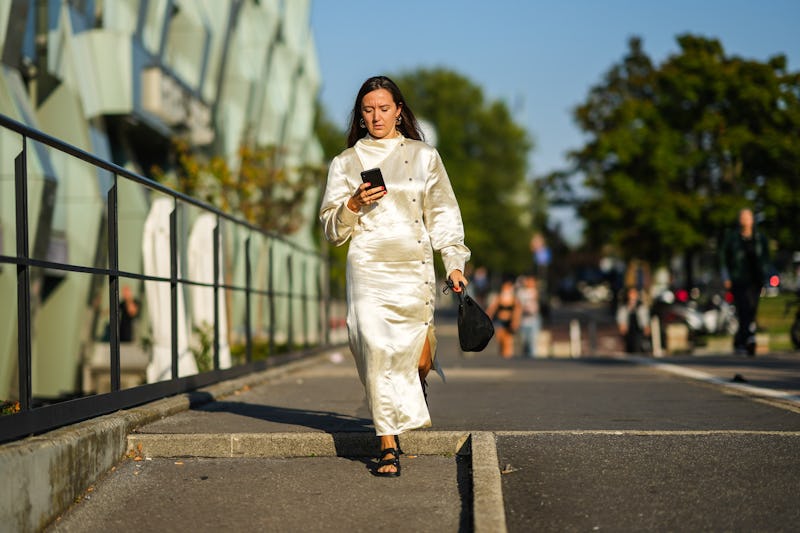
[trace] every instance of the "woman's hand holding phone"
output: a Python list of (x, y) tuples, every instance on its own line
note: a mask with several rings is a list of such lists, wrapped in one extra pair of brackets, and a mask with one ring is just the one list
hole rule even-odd
[[(354, 212), (358, 212), (362, 207), (370, 205), (378, 201), (387, 193), (383, 179), (378, 169), (373, 169), (378, 171), (379, 180), (373, 176), (365, 176), (366, 172), (362, 173), (362, 179), (365, 181), (356, 190), (347, 203), (347, 208)], [(378, 183), (366, 180), (370, 178), (375, 179)]]
[(381, 187), (386, 191), (386, 185), (383, 177), (380, 168), (374, 168), (361, 172), (362, 181), (371, 185), (372, 188), (377, 187)]

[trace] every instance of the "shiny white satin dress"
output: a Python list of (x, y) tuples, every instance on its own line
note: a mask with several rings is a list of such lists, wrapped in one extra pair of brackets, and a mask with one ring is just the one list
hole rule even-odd
[[(447, 274), (456, 269), (463, 271), (471, 252), (465, 245), (461, 214), (447, 174), (438, 152), (423, 142), (399, 137), (377, 140), (368, 135), (332, 160), (319, 216), (327, 239), (338, 247), (350, 239), (346, 275), (347, 299), (347, 321), (350, 348), (354, 355), (360, 379), (364, 386), (377, 435), (396, 435), (412, 429), (430, 426), (431, 422), (418, 375), (418, 364), (426, 336), (429, 340), (436, 370), (444, 377), (435, 357), (436, 341), (433, 322), (436, 285), (433, 250), (440, 251)], [(360, 172), (374, 167), (380, 167), (386, 183), (387, 194), (380, 200), (356, 213), (349, 210), (346, 203), (361, 183)]]

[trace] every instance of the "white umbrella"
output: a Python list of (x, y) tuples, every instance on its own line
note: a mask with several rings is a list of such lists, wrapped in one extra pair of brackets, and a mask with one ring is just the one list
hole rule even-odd
[[(171, 379), (171, 311), (170, 286), (168, 282), (145, 281), (145, 291), (152, 332), (152, 356), (147, 368), (147, 377), (148, 383)], [(173, 209), (173, 201), (168, 198), (157, 198), (152, 204), (144, 225), (143, 234), (143, 258), (145, 275), (170, 278), (170, 215)], [(179, 287), (177, 298), (177, 326), (178, 376), (195, 375), (198, 371), (192, 352), (188, 349), (188, 345), (183, 295)]]

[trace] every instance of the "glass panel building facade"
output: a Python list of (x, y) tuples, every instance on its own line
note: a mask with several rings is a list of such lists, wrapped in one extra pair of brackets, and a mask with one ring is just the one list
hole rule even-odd
[[(8, 0), (0, 3), (0, 113), (145, 177), (169, 161), (173, 139), (180, 138), (209, 157), (222, 157), (233, 170), (239, 167), (240, 148), (245, 142), (280, 147), (283, 167), (291, 180), (294, 170), (321, 164), (322, 150), (313, 133), (313, 113), (320, 81), (314, 40), (309, 23), (310, 0), (46, 0)], [(120, 291), (136, 303), (136, 318), (121, 340), (122, 388), (169, 377), (153, 363), (160, 346), (157, 332), (163, 324), (163, 282), (147, 282), (125, 274), (163, 276), (163, 266), (152, 247), (165, 223), (164, 202), (176, 208), (180, 278), (207, 284), (209, 266), (195, 253), (210, 243), (214, 221), (190, 206), (183, 206), (138, 184), (121, 180), (117, 183)], [(108, 282), (101, 275), (38, 267), (31, 270), (32, 395), (43, 403), (108, 390)], [(114, 174), (29, 140), (27, 144), (29, 257), (49, 262), (100, 268), (108, 268), (107, 193), (115, 182)], [(318, 329), (302, 327), (300, 317), (319, 316), (318, 302), (284, 301), (271, 307), (255, 301), (247, 311), (241, 293), (220, 291), (220, 368), (240, 362), (242, 328), (249, 327), (255, 338), (269, 330), (279, 342), (319, 343)], [(254, 276), (274, 271), (293, 280), (295, 286), (320, 287), (320, 259), (288, 260), (290, 245), (221, 225), (221, 280), (227, 285), (242, 285), (245, 274), (242, 263), (246, 247), (257, 267)], [(208, 362), (208, 305), (214, 305), (213, 294), (187, 283), (180, 286), (179, 325), (180, 375), (204, 370)], [(16, 277), (11, 259), (0, 266), (0, 401), (14, 400), (17, 386)], [(14, 159), (21, 150), (21, 137), (0, 131), (0, 256), (13, 257), (15, 248)], [(312, 232), (318, 193), (306, 194), (305, 224), (286, 239), (309, 250), (317, 247)], [(265, 279), (253, 278), (254, 285), (267, 286)]]

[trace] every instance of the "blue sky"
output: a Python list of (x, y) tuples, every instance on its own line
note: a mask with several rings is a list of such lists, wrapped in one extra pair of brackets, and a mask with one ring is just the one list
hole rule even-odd
[(601, 81), (603, 74), (626, 54), (628, 38), (640, 35), (646, 53), (658, 63), (677, 51), (676, 36), (688, 32), (719, 39), (727, 54), (761, 60), (782, 52), (788, 58), (790, 71), (800, 70), (800, 0), (556, 0), (547, 1), (527, 0), (404, 0), (383, 3), (373, 0), (312, 0), (311, 23), (317, 46), (322, 78), (321, 99), (332, 119), (344, 127), (355, 94), (365, 78), (378, 74), (394, 74), (423, 67), (450, 67), (484, 89), (485, 98), (505, 100), (517, 123), (526, 128), (534, 142), (529, 173), (539, 175), (565, 166), (565, 151), (581, 146), (582, 137), (571, 117), (571, 109), (585, 98), (591, 86)]

